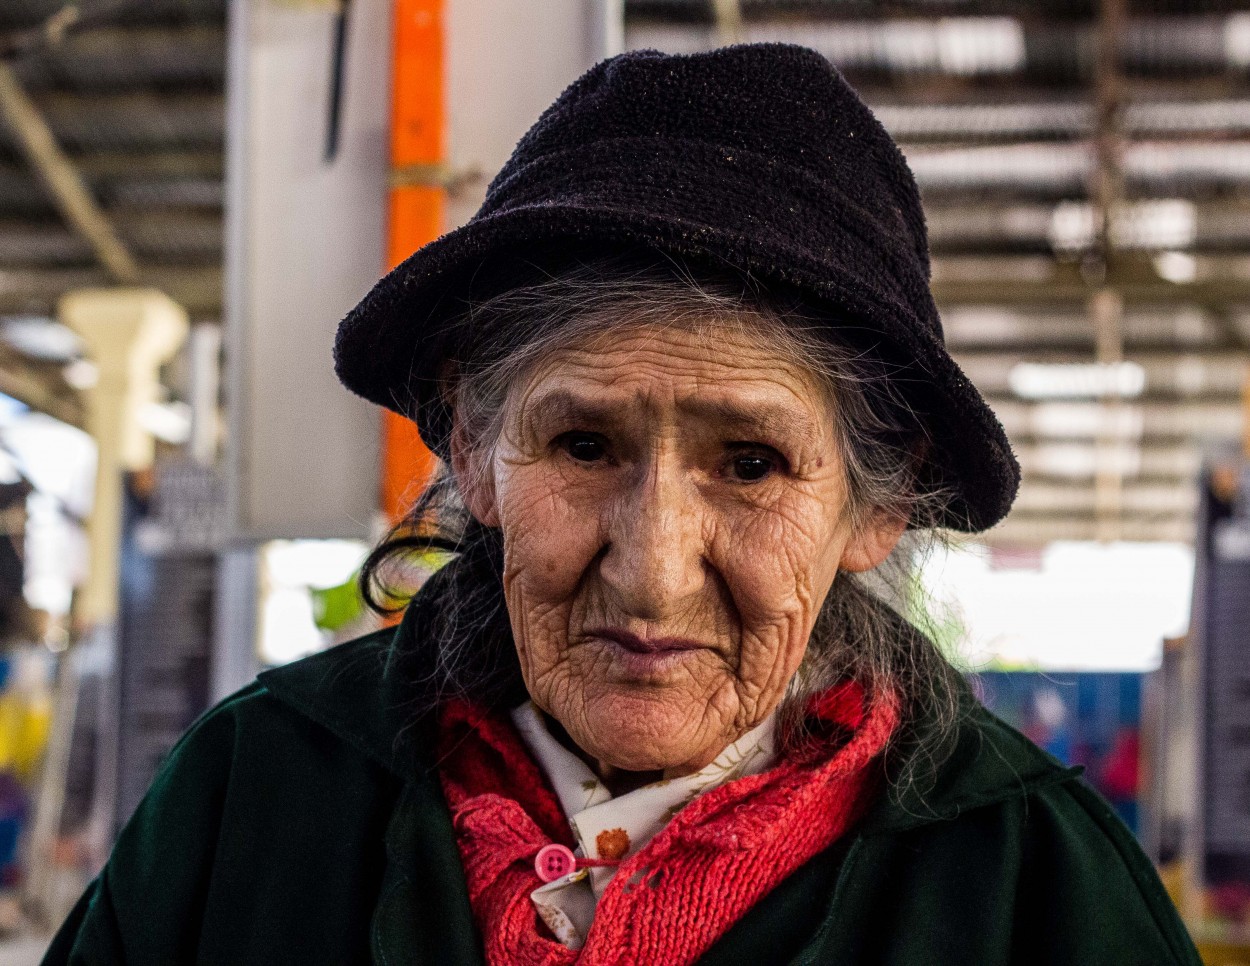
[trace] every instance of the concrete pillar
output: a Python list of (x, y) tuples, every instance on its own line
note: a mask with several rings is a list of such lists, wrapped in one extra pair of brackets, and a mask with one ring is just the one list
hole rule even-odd
[(192, 328), (188, 346), (190, 376), (188, 392), (192, 415), (191, 436), (188, 447), (191, 457), (200, 464), (211, 467), (216, 464), (220, 438), (219, 396), (220, 392), (220, 361), (222, 341), (222, 331), (220, 325), (201, 323)]
[[(123, 505), (123, 472), (150, 467), (154, 456), (153, 439), (140, 425), (139, 410), (159, 398), (159, 370), (185, 340), (189, 323), (184, 309), (154, 288), (80, 290), (63, 296), (58, 307), (59, 320), (81, 336), (88, 356), (98, 369), (97, 385), (85, 391), (86, 428), (98, 446), (95, 498), (88, 523), (89, 573), (75, 602), (76, 646), (62, 658), (56, 686), (56, 707), (30, 839), (31, 873), (25, 886), (25, 900), (35, 918), (50, 926), (61, 921), (84, 883), (77, 881), (76, 870), (57, 868), (53, 855), (61, 817), (70, 748), (77, 710), (78, 684), (83, 663), (101, 662), (105, 676), (112, 665), (119, 592), (119, 561)], [(87, 839), (101, 863), (112, 838), (111, 820), (116, 778), (116, 713), (107, 700), (102, 711), (95, 813)]]
[(160, 399), (159, 367), (172, 357), (188, 334), (188, 318), (184, 309), (159, 290), (142, 288), (77, 290), (62, 297), (58, 308), (59, 320), (82, 338), (88, 358), (99, 368), (98, 384), (85, 392), (86, 428), (98, 445), (96, 496), (88, 525), (89, 575), (77, 601), (76, 620), (88, 627), (113, 621), (117, 611), (118, 559), (123, 499), (122, 472), (150, 467), (155, 447), (150, 433), (143, 429), (138, 415), (143, 407)]

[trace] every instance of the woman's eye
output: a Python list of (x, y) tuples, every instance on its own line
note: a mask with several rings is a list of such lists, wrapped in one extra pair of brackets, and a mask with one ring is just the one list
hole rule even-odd
[(606, 447), (601, 439), (591, 434), (583, 433), (570, 433), (564, 435), (560, 441), (562, 448), (574, 459), (580, 462), (591, 463), (601, 460), (606, 454)]
[(775, 461), (766, 456), (755, 454), (734, 456), (729, 463), (729, 475), (736, 480), (742, 482), (755, 482), (763, 479), (769, 475), (776, 467)]

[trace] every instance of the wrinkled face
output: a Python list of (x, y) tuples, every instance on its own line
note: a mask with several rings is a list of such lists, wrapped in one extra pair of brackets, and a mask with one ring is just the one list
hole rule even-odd
[(505, 546), (505, 594), (525, 682), (536, 705), (554, 717), (587, 754), (614, 768), (677, 774), (701, 768), (775, 709), (803, 656), (817, 614), (839, 568), (863, 570), (883, 560), (902, 529), (901, 521), (852, 535), (831, 400), (812, 375), (732, 330), (698, 333), (676, 328), (642, 327), (612, 333), (549, 358), (509, 400), (502, 437), (466, 495), (471, 509), (484, 523), (501, 527)]

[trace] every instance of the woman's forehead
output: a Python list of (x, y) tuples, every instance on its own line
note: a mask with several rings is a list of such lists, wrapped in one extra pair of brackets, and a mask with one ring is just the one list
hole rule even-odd
[(821, 380), (778, 349), (769, 348), (765, 339), (749, 338), (734, 329), (647, 328), (600, 335), (586, 345), (557, 352), (535, 372), (518, 401), (526, 418), (575, 418), (607, 420), (617, 415), (671, 412), (704, 422), (767, 426), (775, 431), (807, 425), (814, 429), (828, 414), (828, 395)]
[(551, 353), (536, 373), (537, 381), (576, 380), (608, 386), (644, 383), (681, 385), (687, 383), (717, 384), (728, 381), (745, 386), (752, 383), (773, 384), (800, 395), (819, 385), (819, 380), (783, 347), (783, 338), (770, 339), (768, 329), (762, 322), (748, 330), (744, 324), (699, 322), (685, 325), (634, 324), (617, 330), (599, 331)]

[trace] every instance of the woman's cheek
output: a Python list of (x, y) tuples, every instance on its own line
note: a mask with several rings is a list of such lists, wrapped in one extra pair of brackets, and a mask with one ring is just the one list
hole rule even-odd
[(806, 590), (821, 559), (820, 540), (812, 532), (816, 527), (788, 508), (743, 513), (726, 521), (721, 528), (727, 537), (721, 557), (720, 568), (732, 590), (745, 623), (770, 623), (790, 618), (805, 604)]
[(744, 688), (778, 697), (803, 657), (815, 618), (836, 573), (836, 518), (819, 499), (797, 497), (765, 511), (743, 514), (736, 520), (724, 520), (727, 539), (720, 566), (743, 625), (738, 670)]
[(568, 484), (559, 477), (536, 468), (515, 471), (501, 481), (497, 494), (505, 545), (507, 582), (527, 611), (539, 611), (548, 614), (570, 603), (586, 569), (594, 559), (599, 549), (598, 521), (593, 514), (582, 512), (568, 499)]

